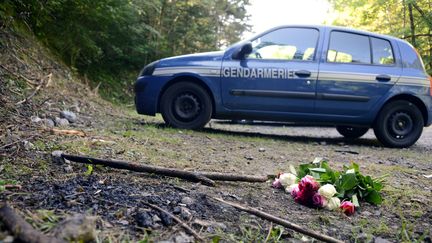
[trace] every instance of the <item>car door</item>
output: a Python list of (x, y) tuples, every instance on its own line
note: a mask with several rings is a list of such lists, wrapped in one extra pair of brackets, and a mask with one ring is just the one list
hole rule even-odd
[(359, 116), (366, 115), (390, 89), (400, 77), (402, 70), (395, 57), (400, 56), (395, 44), (390, 40), (376, 36), (371, 36), (360, 33), (346, 31), (332, 30), (326, 37), (327, 48), (323, 48), (325, 57), (320, 65), (320, 70), (317, 85), (317, 90), (316, 113), (320, 114), (350, 116)]
[(315, 57), (320, 37), (319, 30), (315, 28), (286, 27), (273, 30), (252, 40), (253, 51), (244, 60), (234, 60), (230, 55), (225, 57), (222, 64), (221, 85), (222, 100), (225, 107), (232, 110), (242, 110), (272, 112), (291, 112), (306, 113), (313, 112), (314, 106), (316, 80), (318, 71), (318, 62)]

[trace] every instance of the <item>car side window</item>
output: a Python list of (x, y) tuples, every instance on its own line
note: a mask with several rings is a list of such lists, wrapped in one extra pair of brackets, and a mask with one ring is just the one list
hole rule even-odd
[(327, 54), (327, 62), (344, 63), (352, 63), (367, 64), (371, 64), (371, 53), (370, 48), (369, 37), (362, 35), (336, 31), (331, 32), (329, 48)]
[(377, 38), (372, 37), (371, 39), (373, 54), (373, 64), (387, 65), (391, 65), (395, 63), (395, 62), (391, 45), (389, 41), (383, 39)]
[(278, 29), (262, 36), (252, 41), (253, 51), (248, 57), (248, 59), (277, 59), (291, 61), (291, 60), (302, 61), (310, 61), (314, 60), (316, 47), (319, 35), (318, 29), (306, 28), (284, 28), (282, 29)]

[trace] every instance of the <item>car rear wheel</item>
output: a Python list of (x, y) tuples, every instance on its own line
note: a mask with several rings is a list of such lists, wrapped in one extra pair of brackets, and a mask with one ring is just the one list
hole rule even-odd
[(206, 125), (211, 118), (212, 112), (212, 103), (208, 93), (205, 89), (198, 85), (190, 82), (180, 82), (172, 85), (164, 92), (161, 98), (161, 102), (160, 111), (166, 124), (176, 128), (191, 129), (201, 129)]
[(336, 129), (340, 134), (346, 138), (353, 139), (359, 138), (365, 134), (366, 134), (369, 129), (368, 127), (360, 127), (342, 126), (337, 126)]
[(399, 100), (386, 104), (376, 119), (374, 127), (374, 132), (379, 141), (384, 145), (389, 147), (400, 148), (408, 147), (414, 144), (419, 138), (423, 130), (424, 123), (422, 114), (416, 105), (408, 101)]

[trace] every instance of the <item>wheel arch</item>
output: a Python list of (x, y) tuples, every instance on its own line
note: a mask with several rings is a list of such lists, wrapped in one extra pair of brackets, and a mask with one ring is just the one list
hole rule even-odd
[(381, 107), (376, 116), (374, 120), (374, 124), (375, 123), (379, 113), (381, 112), (385, 105), (386, 105), (391, 102), (398, 100), (405, 100), (411, 102), (417, 106), (422, 114), (423, 120), (424, 125), (426, 125), (429, 118), (428, 115), (428, 111), (426, 107), (426, 106), (422, 100), (414, 95), (410, 94), (399, 94), (397, 95), (396, 95), (387, 100)]
[(169, 81), (164, 85), (159, 93), (159, 95), (157, 101), (157, 112), (160, 112), (161, 97), (168, 88), (173, 85), (180, 82), (186, 82), (184, 81), (190, 82), (196, 84), (205, 89), (209, 96), (211, 100), (212, 104), (212, 117), (214, 116), (215, 110), (215, 99), (213, 94), (210, 88), (205, 81), (195, 76), (191, 75), (181, 75), (174, 78)]

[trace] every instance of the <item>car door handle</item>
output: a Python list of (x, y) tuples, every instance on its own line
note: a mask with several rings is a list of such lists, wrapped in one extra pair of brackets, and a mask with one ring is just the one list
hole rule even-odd
[(379, 81), (383, 82), (387, 82), (391, 80), (391, 77), (388, 75), (382, 74), (377, 76), (376, 75), (376, 80)]
[(300, 71), (295, 71), (295, 75), (299, 77), (309, 77), (311, 76), (311, 72), (306, 70), (298, 70)]

